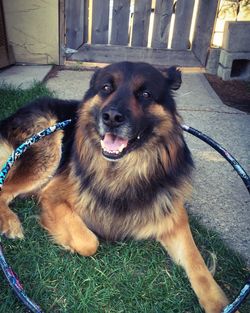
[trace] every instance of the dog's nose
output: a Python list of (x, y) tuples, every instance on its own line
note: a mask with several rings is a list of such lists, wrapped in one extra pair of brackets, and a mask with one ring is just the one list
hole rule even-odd
[(107, 109), (109, 110), (104, 110), (102, 113), (102, 119), (104, 124), (108, 126), (116, 127), (120, 126), (124, 123), (125, 119), (124, 115), (121, 114), (121, 113), (114, 109)]

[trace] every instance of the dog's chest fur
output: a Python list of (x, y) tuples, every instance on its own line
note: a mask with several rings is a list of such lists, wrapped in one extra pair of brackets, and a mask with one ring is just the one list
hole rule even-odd
[[(148, 228), (149, 225), (154, 226), (169, 213), (172, 207), (171, 201), (166, 193), (158, 194), (157, 199), (153, 200), (147, 205), (144, 201), (144, 206), (135, 207), (135, 203), (128, 204), (128, 206), (120, 208), (120, 212), (118, 207), (124, 204), (119, 204), (119, 199), (115, 199), (114, 202), (107, 206), (101, 204), (87, 192), (82, 192), (80, 200), (77, 209), (87, 226), (100, 237), (107, 240), (113, 241), (131, 237), (138, 238), (140, 237), (140, 233), (143, 233), (145, 228)], [(154, 236), (153, 230), (149, 233), (141, 237), (145, 238)], [(124, 198), (120, 201), (123, 202)]]
[(78, 167), (77, 171), (80, 182), (78, 189), (76, 208), (89, 228), (101, 237), (110, 240), (119, 240), (128, 237), (138, 237), (138, 235), (147, 225), (156, 223), (162, 218), (171, 212), (175, 189), (167, 185), (166, 175), (159, 170), (158, 171), (148, 168), (146, 175), (143, 174), (143, 162), (141, 162), (141, 167), (133, 167), (124, 171), (124, 166), (118, 166), (111, 164), (106, 170), (100, 167), (99, 171), (90, 170), (81, 166), (81, 171)]

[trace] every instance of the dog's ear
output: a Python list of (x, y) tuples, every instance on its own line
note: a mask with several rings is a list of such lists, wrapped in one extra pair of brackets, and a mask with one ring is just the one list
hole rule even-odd
[(102, 69), (99, 69), (95, 70), (95, 71), (91, 78), (89, 86), (91, 88), (93, 88), (95, 84), (97, 77), (101, 70)]
[(97, 90), (95, 86), (96, 86), (96, 80), (98, 79), (98, 75), (100, 71), (100, 69), (97, 69), (92, 76), (90, 80), (89, 87), (85, 94), (83, 98), (83, 102), (87, 101), (89, 99), (94, 96), (97, 92)]
[(168, 68), (166, 72), (167, 79), (170, 89), (174, 90), (178, 90), (180, 88), (182, 81), (182, 77), (180, 69), (176, 66), (171, 66), (173, 67)]

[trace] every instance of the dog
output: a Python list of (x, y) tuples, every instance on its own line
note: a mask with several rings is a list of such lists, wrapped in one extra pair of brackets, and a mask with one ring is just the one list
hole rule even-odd
[(0, 123), (0, 165), (4, 164), (11, 152), (26, 139), (35, 133), (66, 119), (72, 119), (71, 125), (64, 130), (58, 131), (35, 144), (17, 161), (10, 171), (0, 194), (0, 232), (11, 238), (23, 238), (23, 232), (21, 224), (16, 214), (11, 211), (8, 205), (17, 195), (36, 194), (41, 204), (41, 224), (52, 236), (55, 241), (66, 249), (84, 256), (92, 256), (96, 251), (99, 244), (98, 238), (115, 241), (127, 238), (142, 239), (152, 238), (160, 242), (174, 260), (184, 268), (201, 305), (207, 313), (219, 313), (228, 302), (225, 295), (208, 270), (193, 240), (184, 206), (185, 199), (191, 192), (191, 175), (193, 167), (192, 157), (183, 136), (181, 125), (181, 118), (177, 111), (172, 92), (181, 86), (181, 72), (175, 67), (169, 68), (164, 74), (147, 63), (122, 62), (109, 65), (96, 71), (91, 79), (89, 88), (82, 101), (69, 101), (50, 98), (39, 99), (21, 108), (15, 113)]

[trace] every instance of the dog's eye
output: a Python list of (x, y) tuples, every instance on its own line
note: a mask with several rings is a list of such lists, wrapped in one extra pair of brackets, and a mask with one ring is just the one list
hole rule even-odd
[(136, 94), (136, 96), (138, 99), (139, 100), (143, 102), (143, 103), (147, 103), (151, 101), (153, 98), (153, 97), (150, 91), (146, 90), (139, 90)]
[(142, 96), (144, 99), (148, 99), (152, 97), (151, 96), (150, 92), (146, 91), (144, 91), (142, 92)]
[(113, 90), (112, 86), (109, 84), (104, 84), (102, 87), (102, 91), (106, 94), (110, 94)]
[(142, 90), (141, 97), (144, 99), (148, 99), (152, 98), (152, 96), (150, 92), (146, 90), (144, 90), (143, 92)]

